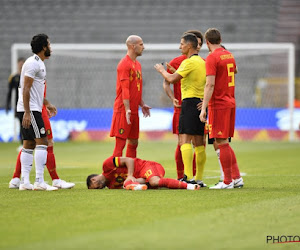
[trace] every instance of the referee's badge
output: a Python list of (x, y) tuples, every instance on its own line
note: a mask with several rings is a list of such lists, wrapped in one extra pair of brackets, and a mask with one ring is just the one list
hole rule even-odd
[(40, 133), (43, 134), (45, 134), (45, 128), (44, 127), (40, 129)]

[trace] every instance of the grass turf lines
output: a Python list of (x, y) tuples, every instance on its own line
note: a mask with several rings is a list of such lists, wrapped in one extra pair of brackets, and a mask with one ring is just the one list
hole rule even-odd
[[(300, 219), (300, 143), (268, 142), (264, 143), (242, 142), (235, 142), (231, 144), (235, 151), (241, 172), (246, 173), (244, 188), (232, 190), (209, 190), (205, 188), (195, 191), (161, 189), (161, 190), (134, 191), (118, 190), (87, 190), (85, 182), (87, 175), (101, 172), (101, 163), (113, 152), (114, 142), (102, 142), (80, 143), (68, 142), (66, 143), (56, 143), (54, 147), (58, 173), (62, 179), (76, 183), (75, 188), (70, 190), (60, 190), (53, 192), (23, 191), (8, 189), (8, 183), (12, 176), (17, 154), (16, 150), (18, 143), (0, 144), (0, 249), (174, 249), (264, 249), (277, 248), (292, 249), (300, 247), (300, 243), (272, 244), (272, 240), (267, 243), (267, 236), (300, 235), (299, 227)], [(174, 155), (176, 141), (153, 142), (141, 141), (138, 150), (138, 157), (159, 162), (165, 167), (167, 177), (176, 178)], [(207, 159), (204, 182), (209, 185), (217, 182), (219, 174), (217, 158), (210, 144), (207, 149)], [(45, 168), (45, 179), (51, 184), (49, 174)], [(31, 182), (34, 182), (34, 167), (31, 174)]]

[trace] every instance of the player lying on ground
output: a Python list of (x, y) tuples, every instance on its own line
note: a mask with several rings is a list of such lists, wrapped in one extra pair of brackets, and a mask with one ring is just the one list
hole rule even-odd
[(190, 184), (176, 180), (177, 179), (164, 178), (165, 171), (161, 164), (152, 161), (148, 161), (136, 158), (122, 157), (115, 157), (111, 156), (103, 162), (103, 171), (101, 175), (94, 174), (87, 176), (87, 185), (88, 189), (102, 189), (107, 186), (110, 189), (119, 189), (123, 188), (129, 190), (146, 190), (149, 186), (150, 188), (165, 187), (171, 189), (179, 189), (196, 190), (200, 189), (200, 186), (196, 184)]

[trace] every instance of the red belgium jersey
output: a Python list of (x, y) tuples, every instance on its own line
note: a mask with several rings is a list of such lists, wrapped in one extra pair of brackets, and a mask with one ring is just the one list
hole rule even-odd
[(114, 112), (125, 112), (125, 108), (123, 102), (124, 99), (129, 99), (130, 107), (132, 114), (138, 114), (139, 105), (141, 101), (142, 95), (142, 75), (141, 64), (137, 60), (133, 61), (131, 59), (127, 54), (119, 63), (117, 67), (117, 72), (116, 93), (116, 97), (114, 105)]
[[(119, 157), (115, 157), (111, 156), (103, 162), (103, 173), (102, 171), (103, 176), (107, 179), (107, 187), (110, 189), (119, 189), (123, 188), (123, 184), (127, 177), (128, 171), (127, 167), (125, 165), (121, 166)], [(142, 169), (150, 163), (153, 163), (150, 161), (142, 160), (138, 158), (134, 158), (134, 171), (133, 176), (136, 178), (144, 178), (142, 174)]]
[(212, 109), (235, 108), (235, 97), (234, 93), (235, 89), (235, 75), (236, 63), (234, 58), (232, 54), (227, 50), (222, 48), (218, 48), (208, 55), (206, 59), (206, 76), (213, 75), (215, 76), (215, 84), (214, 91), (211, 98), (209, 102), (209, 108)]
[[(181, 81), (176, 82), (178, 83), (173, 84), (173, 88), (174, 96), (178, 101), (179, 99), (179, 104), (180, 106), (182, 102), (181, 97)], [(181, 56), (175, 58), (170, 61), (169, 64), (177, 70), (184, 59), (185, 60), (187, 57), (185, 55), (181, 55)], [(174, 111), (176, 112), (176, 111), (180, 112), (181, 108), (174, 107)], [(168, 70), (169, 73), (173, 73), (171, 72)]]

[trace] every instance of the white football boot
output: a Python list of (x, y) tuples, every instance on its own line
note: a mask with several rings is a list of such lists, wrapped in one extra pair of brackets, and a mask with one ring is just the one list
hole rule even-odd
[(233, 189), (234, 187), (233, 181), (229, 184), (225, 184), (224, 182), (220, 182), (218, 183), (214, 186), (209, 188), (210, 189)]
[(190, 190), (199, 190), (200, 189), (200, 185), (196, 184), (194, 184), (188, 183), (187, 186), (187, 188), (185, 189)]
[(16, 177), (12, 179), (11, 180), (9, 183), (9, 188), (12, 189), (19, 189), (20, 183), (20, 178)]
[(243, 178), (241, 177), (237, 179), (235, 179), (233, 180), (234, 186), (234, 188), (242, 188), (244, 185)]
[(34, 183), (34, 187), (33, 189), (37, 191), (55, 191), (59, 189), (56, 187), (51, 186), (47, 184), (44, 182), (38, 183), (40, 182), (36, 182)]
[(60, 189), (70, 189), (74, 187), (75, 185), (75, 183), (67, 182), (63, 180), (59, 179), (54, 179), (52, 183), (52, 186), (57, 188)]
[(19, 190), (23, 191), (26, 190), (33, 190), (33, 185), (29, 183), (23, 184), (25, 183), (21, 183), (19, 187)]
[(148, 189), (147, 185), (143, 184), (130, 184), (126, 186), (125, 189), (128, 190), (133, 190), (137, 191), (146, 190)]

